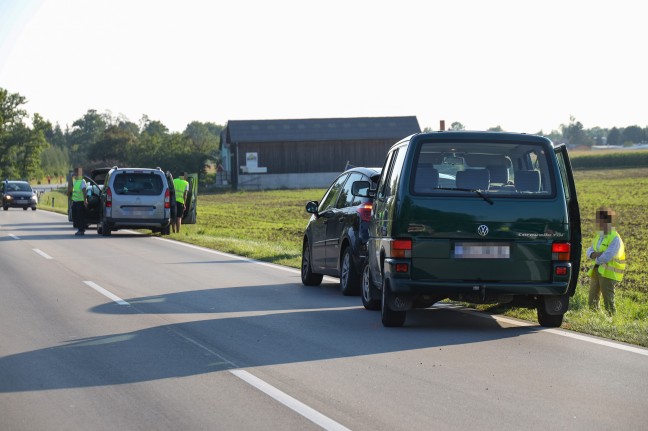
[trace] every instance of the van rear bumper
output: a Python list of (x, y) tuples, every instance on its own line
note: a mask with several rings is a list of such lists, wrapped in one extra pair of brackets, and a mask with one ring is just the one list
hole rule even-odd
[(438, 296), (451, 296), (459, 294), (474, 294), (480, 292), (486, 292), (490, 295), (563, 295), (567, 293), (569, 281), (551, 282), (508, 282), (486, 281), (465, 281), (434, 279), (412, 280), (409, 273), (396, 273), (394, 264), (406, 262), (387, 258), (384, 263), (384, 278), (389, 281), (392, 293), (399, 293), (422, 294)]
[(158, 227), (162, 228), (166, 227), (170, 225), (170, 219), (167, 218), (163, 219), (133, 219), (105, 218), (104, 221), (112, 228), (133, 228), (131, 229), (143, 228)]

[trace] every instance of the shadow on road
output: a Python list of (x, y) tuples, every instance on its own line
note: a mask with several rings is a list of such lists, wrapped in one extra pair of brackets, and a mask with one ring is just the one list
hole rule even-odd
[(238, 307), (217, 305), (220, 298), (233, 295), (239, 299), (260, 293), (264, 286), (250, 288), (222, 289), (131, 299), (132, 306), (122, 306), (112, 303), (98, 307), (92, 311), (106, 314), (183, 312), (183, 304), (195, 304), (199, 301), (210, 302), (214, 307), (212, 313), (238, 312), (242, 315), (223, 315), (218, 318), (161, 326), (129, 332), (76, 340), (48, 348), (7, 356), (0, 359), (0, 393), (114, 385), (197, 375), (243, 367), (251, 367), (346, 358), (423, 349), (434, 349), (423, 353), (429, 358), (447, 346), (472, 344), (521, 336), (537, 331), (538, 327), (502, 327), (494, 318), (477, 316), (444, 308), (411, 311), (404, 328), (382, 328), (380, 314), (357, 306), (358, 298), (345, 298), (325, 287), (320, 295), (297, 298), (284, 297), (282, 310), (245, 316), (245, 311), (260, 307), (248, 306), (241, 300)]

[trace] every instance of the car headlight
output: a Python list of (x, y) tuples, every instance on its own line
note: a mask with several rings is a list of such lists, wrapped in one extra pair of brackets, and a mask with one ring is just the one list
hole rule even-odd
[(5, 198), (7, 201), (10, 201), (14, 198), (10, 195), (6, 195)]

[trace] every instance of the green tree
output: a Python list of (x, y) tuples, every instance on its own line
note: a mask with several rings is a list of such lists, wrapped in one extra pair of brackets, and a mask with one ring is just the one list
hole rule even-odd
[(168, 151), (166, 144), (169, 137), (169, 131), (167, 127), (159, 121), (152, 121), (145, 115), (140, 122), (141, 131), (138, 142), (134, 145), (134, 149), (131, 160), (134, 165), (143, 166), (162, 166), (161, 160), (164, 159), (163, 154)]
[(32, 178), (40, 174), (40, 154), (47, 145), (44, 133), (48, 124), (40, 115), (34, 114), (31, 122), (32, 126), (27, 125), (25, 121), (27, 114), (20, 106), (26, 103), (26, 98), (16, 93), (10, 93), (4, 89), (0, 88), (0, 167), (3, 177), (9, 177)]
[(209, 161), (216, 161), (219, 157), (219, 151), (220, 133), (224, 127), (211, 123), (203, 123), (195, 121), (187, 126), (183, 134), (187, 140), (189, 157), (188, 164), (184, 170), (193, 172), (197, 172), (203, 175), (206, 173), (205, 169)]
[(23, 125), (23, 121), (27, 114), (20, 106), (26, 103), (26, 98), (16, 93), (10, 93), (7, 89), (0, 88), (0, 168), (2, 172), (2, 177), (13, 177), (17, 175), (16, 164), (16, 155), (18, 148), (19, 142), (15, 137), (18, 128)]
[(570, 118), (570, 123), (567, 125), (561, 125), (563, 140), (568, 144), (572, 146), (593, 146), (593, 140), (587, 136), (585, 132), (582, 124), (576, 120), (572, 115)]
[(492, 132), (502, 132), (505, 130), (499, 125), (497, 126), (488, 128), (487, 131)]
[(41, 154), (41, 171), (46, 175), (51, 175), (55, 177), (62, 176), (66, 176), (70, 167), (69, 157), (66, 148), (62, 148), (50, 145), (51, 146), (46, 147)]
[(138, 139), (130, 125), (122, 122), (121, 124), (108, 126), (103, 132), (99, 138), (90, 148), (88, 152), (88, 159), (95, 165), (111, 166), (116, 165), (130, 165), (129, 156), (136, 144)]
[(626, 144), (631, 144), (640, 143), (644, 141), (645, 137), (643, 129), (638, 126), (635, 125), (624, 128), (621, 134), (621, 143), (625, 145)]
[(73, 123), (73, 127), (69, 135), (68, 141), (72, 165), (84, 167), (89, 161), (89, 151), (99, 140), (106, 129), (110, 120), (109, 114), (100, 114), (95, 110), (90, 109), (84, 116)]
[(599, 127), (593, 127), (593, 128), (585, 130), (586, 135), (592, 140), (594, 145), (604, 145), (605, 141), (605, 137), (608, 133), (608, 131)]
[(460, 122), (456, 121), (452, 123), (449, 130), (456, 131), (458, 131), (465, 130), (465, 126)]
[(609, 132), (607, 135), (607, 139), (606, 141), (607, 145), (621, 145), (622, 141), (621, 140), (621, 132), (617, 127), (613, 127)]

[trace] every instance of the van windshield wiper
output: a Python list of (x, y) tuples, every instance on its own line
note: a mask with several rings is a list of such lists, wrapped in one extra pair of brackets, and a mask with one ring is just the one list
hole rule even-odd
[(488, 203), (491, 205), (495, 204), (494, 203), (492, 199), (485, 195), (479, 190), (478, 189), (456, 188), (446, 188), (440, 187), (436, 189), (438, 190), (459, 191), (470, 192), (474, 192)]

